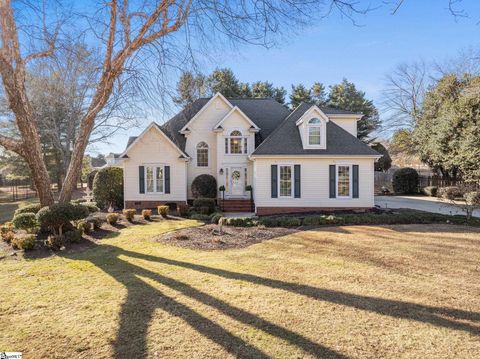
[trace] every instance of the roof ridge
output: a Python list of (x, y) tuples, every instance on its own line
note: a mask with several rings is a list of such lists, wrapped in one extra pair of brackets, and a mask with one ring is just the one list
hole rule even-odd
[(291, 112), (288, 116), (286, 116), (278, 126), (262, 141), (252, 153), (253, 154), (267, 142), (268, 142), (273, 135), (287, 122), (291, 115), (292, 115), (303, 105), (307, 103), (301, 102), (297, 108)]

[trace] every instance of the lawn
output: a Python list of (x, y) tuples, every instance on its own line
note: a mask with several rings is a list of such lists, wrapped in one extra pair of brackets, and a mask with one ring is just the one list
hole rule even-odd
[(332, 227), (299, 232), (239, 249), (203, 251), (170, 246), (154, 241), (155, 235), (183, 226), (197, 225), (195, 221), (165, 221), (129, 227), (83, 252), (36, 259), (17, 260), (9, 259), (1, 261), (0, 284), (2, 291), (0, 306), (0, 350), (22, 351), (25, 358), (103, 358), (110, 357), (133, 358), (200, 358), (267, 357), (290, 358), (328, 357), (345, 358), (415, 358), (480, 357), (480, 229), (449, 225), (406, 225), (371, 227), (367, 226)]

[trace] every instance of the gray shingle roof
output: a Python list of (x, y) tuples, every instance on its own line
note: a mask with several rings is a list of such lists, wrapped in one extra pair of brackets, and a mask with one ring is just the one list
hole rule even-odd
[[(327, 150), (303, 150), (299, 132), (296, 127), (295, 122), (313, 105), (302, 103), (293, 113), (285, 106), (270, 98), (228, 98), (231, 104), (240, 108), (261, 130), (255, 135), (256, 150), (253, 155), (297, 155), (313, 154), (338, 155), (377, 155), (378, 153), (349, 133), (330, 121), (327, 126)], [(179, 132), (200, 110), (211, 98), (201, 98), (187, 106), (163, 125), (156, 125), (178, 146), (181, 151), (185, 152), (186, 137)], [(321, 109), (326, 115), (349, 114), (357, 114), (349, 111), (326, 107)], [(127, 148), (138, 138), (133, 136), (128, 139)]]
[[(253, 155), (369, 155), (377, 155), (379, 154), (364, 143), (332, 121), (327, 122), (327, 140), (326, 149), (304, 149), (302, 143), (296, 122), (312, 105), (303, 103), (282, 122), (282, 123), (253, 153)], [(329, 109), (322, 109), (327, 115), (330, 114)]]

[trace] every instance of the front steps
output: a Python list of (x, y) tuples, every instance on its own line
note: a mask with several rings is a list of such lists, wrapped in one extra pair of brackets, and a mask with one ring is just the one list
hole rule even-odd
[(248, 199), (227, 199), (223, 200), (219, 199), (218, 202), (219, 207), (221, 208), (223, 212), (254, 212), (254, 204)]

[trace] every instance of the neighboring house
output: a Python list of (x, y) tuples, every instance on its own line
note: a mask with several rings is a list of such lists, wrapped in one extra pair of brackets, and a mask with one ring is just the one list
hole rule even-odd
[(121, 161), (120, 154), (116, 153), (109, 153), (105, 158), (106, 163), (103, 167), (117, 166), (121, 166), (120, 163)]
[(309, 104), (301, 104), (294, 112), (272, 99), (252, 99), (248, 98), (228, 99), (218, 93), (211, 98), (202, 98), (190, 105), (163, 125), (152, 123), (137, 137), (130, 137), (126, 150), (121, 154), (125, 181), (125, 207), (148, 208), (167, 203), (184, 203), (192, 198), (190, 187), (193, 181), (199, 174), (209, 174), (215, 177), (219, 186), (225, 185), (226, 207), (232, 210), (249, 209), (249, 193), (244, 189), (248, 185), (253, 186), (254, 208), (258, 215), (341, 209), (366, 209), (374, 206), (374, 162), (381, 156), (357, 138), (357, 121), (361, 118), (361, 114), (329, 108), (322, 108)]

